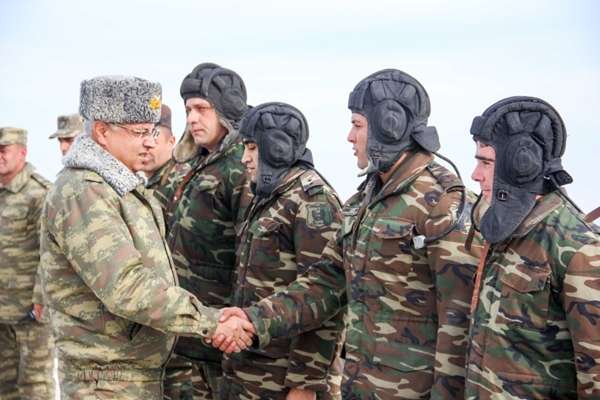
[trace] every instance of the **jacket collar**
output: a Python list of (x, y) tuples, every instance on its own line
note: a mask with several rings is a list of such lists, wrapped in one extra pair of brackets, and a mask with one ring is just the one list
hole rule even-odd
[(121, 197), (130, 192), (143, 182), (142, 178), (138, 176), (112, 155), (96, 143), (89, 134), (83, 134), (78, 136), (67, 154), (63, 159), (63, 163), (65, 167), (90, 170), (101, 176)]

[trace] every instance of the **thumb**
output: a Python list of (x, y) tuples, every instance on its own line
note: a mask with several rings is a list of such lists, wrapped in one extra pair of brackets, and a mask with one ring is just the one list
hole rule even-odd
[(242, 319), (246, 321), (248, 320), (248, 318), (243, 310), (237, 307), (231, 307), (227, 308), (223, 308), (220, 313), (219, 323), (220, 322), (224, 322), (228, 320), (229, 318), (233, 317), (237, 317)]

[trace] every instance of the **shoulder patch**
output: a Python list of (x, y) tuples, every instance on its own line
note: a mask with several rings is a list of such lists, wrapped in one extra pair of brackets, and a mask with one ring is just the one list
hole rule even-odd
[(309, 195), (319, 194), (323, 192), (323, 187), (325, 184), (322, 178), (317, 174), (313, 171), (309, 171), (300, 176), (300, 180), (303, 190)]
[(306, 223), (308, 227), (315, 229), (322, 228), (331, 225), (333, 222), (333, 211), (331, 207), (328, 203), (322, 202), (306, 204), (307, 212)]
[(52, 183), (48, 180), (36, 172), (31, 173), (31, 177), (43, 187), (47, 189), (48, 189), (51, 187)]

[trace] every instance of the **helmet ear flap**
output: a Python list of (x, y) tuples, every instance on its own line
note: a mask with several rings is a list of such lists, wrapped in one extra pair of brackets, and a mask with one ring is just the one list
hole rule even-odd
[(404, 107), (397, 102), (389, 99), (382, 101), (375, 105), (372, 114), (374, 118), (369, 118), (369, 123), (372, 127), (373, 133), (382, 143), (392, 144), (401, 141), (407, 133), (408, 123), (408, 119)]
[[(276, 129), (270, 129), (261, 133), (258, 145), (262, 157), (267, 163), (276, 168), (280, 168), (290, 166), (294, 161), (294, 144), (292, 138), (282, 130)], [(267, 145), (266, 141), (270, 142)]]
[(518, 139), (510, 141), (506, 146), (505, 153), (504, 168), (506, 172), (506, 178), (512, 185), (519, 186), (536, 180), (543, 172), (543, 152), (541, 147), (529, 136), (525, 136)]

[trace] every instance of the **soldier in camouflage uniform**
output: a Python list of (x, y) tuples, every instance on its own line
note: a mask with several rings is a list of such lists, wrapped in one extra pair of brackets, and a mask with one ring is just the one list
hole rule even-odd
[[(314, 168), (311, 151), (305, 147), (309, 135), (307, 122), (300, 111), (289, 105), (281, 103), (266, 103), (250, 110), (241, 122), (240, 131), (246, 148), (242, 160), (252, 181), (252, 186), (255, 196), (247, 214), (241, 233), (235, 290), (233, 304), (240, 307), (248, 306), (284, 288), (319, 259), (324, 248), (339, 226), (341, 206), (336, 194)], [(317, 394), (319, 399), (330, 399), (327, 381), (340, 350), (343, 329), (342, 312), (335, 319), (325, 322), (322, 327), (302, 334), (292, 339), (284, 338), (273, 341), (263, 349), (252, 349), (226, 357), (223, 363), (225, 378), (221, 399), (246, 399), (300, 399)]]
[(162, 382), (165, 366), (172, 352), (176, 339), (175, 334), (210, 339), (216, 328), (217, 310), (203, 306), (192, 294), (177, 286), (176, 272), (164, 237), (165, 232), (160, 208), (152, 197), (147, 196), (141, 178), (135, 174), (142, 166), (144, 141), (153, 140), (159, 135), (154, 125), (160, 117), (160, 84), (132, 77), (99, 77), (81, 82), (80, 113), (86, 120), (86, 133), (79, 136), (63, 161), (65, 166), (48, 196), (42, 218), (41, 240), (44, 289), (51, 312), (53, 330), (57, 345), (63, 399), (162, 399)]
[[(187, 116), (187, 130), (173, 153), (178, 165), (169, 178), (168, 183), (157, 191), (156, 196), (166, 201), (171, 200), (166, 206), (168, 226), (168, 243), (172, 252), (181, 286), (196, 295), (204, 304), (215, 307), (230, 305), (235, 263), (236, 229), (250, 200), (249, 189), (241, 160), (244, 147), (237, 131), (238, 123), (246, 109), (246, 90), (242, 79), (234, 72), (210, 63), (197, 65), (183, 80), (180, 91), (185, 104)], [(214, 348), (205, 346), (202, 341), (190, 338), (181, 338), (174, 352), (185, 358), (177, 358), (168, 366), (165, 390), (171, 399), (193, 397), (212, 399), (218, 395), (222, 372), (221, 366), (222, 354)], [(183, 385), (186, 389), (192, 386), (188, 376), (193, 376), (194, 384), (193, 394), (176, 387)], [(189, 170), (182, 178), (180, 171)], [(191, 364), (194, 371), (188, 370)]]
[(69, 115), (62, 115), (57, 118), (57, 131), (48, 137), (51, 139), (58, 138), (60, 150), (63, 156), (65, 155), (71, 146), (74, 140), (83, 130), (83, 118), (78, 114), (73, 114)]
[(398, 70), (383, 70), (363, 79), (349, 97), (353, 125), (348, 140), (353, 143), (359, 165), (369, 176), (343, 207), (342, 227), (325, 249), (321, 260), (285, 290), (245, 309), (255, 326), (262, 347), (281, 337), (289, 337), (317, 326), (347, 304), (346, 325), (346, 354), (342, 392), (344, 399), (461, 399), (464, 395), (464, 362), (472, 284), (479, 247), (476, 240), (469, 254), (464, 245), (470, 223), (466, 217), (469, 203), (464, 185), (459, 178), (436, 162), (432, 153), (439, 148), (437, 131), (426, 124), (430, 109), (429, 98), (423, 87), (412, 77)]
[(466, 399), (600, 399), (600, 238), (560, 187), (573, 181), (560, 164), (566, 142), (565, 126), (556, 110), (542, 100), (530, 97), (514, 97), (498, 101), (473, 121), (471, 132), (477, 144), (477, 165), (472, 177), (480, 184), (487, 209), (475, 214), (474, 226), (479, 226), (486, 243), (478, 269), (472, 306), (474, 310), (470, 334), (467, 370)]
[(147, 177), (146, 187), (151, 190), (154, 190), (165, 185), (175, 163), (171, 157), (175, 142), (175, 138), (172, 132), (171, 121), (171, 109), (166, 105), (162, 103), (161, 110), (161, 114), (160, 119), (157, 125), (160, 131), (160, 133), (155, 142), (148, 141), (149, 146), (147, 149), (147, 154), (144, 160), (142, 169)]
[(48, 400), (54, 398), (54, 383), (52, 378), (53, 350), (52, 338), (47, 325), (42, 317), (43, 311), (43, 301), (39, 271), (40, 254), (39, 249), (39, 223), (43, 202), (51, 183), (35, 172), (33, 166), (26, 162), (27, 147), (26, 149), (27, 132), (22, 129), (5, 127), (0, 129), (0, 399), (25, 399)]

